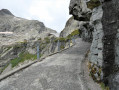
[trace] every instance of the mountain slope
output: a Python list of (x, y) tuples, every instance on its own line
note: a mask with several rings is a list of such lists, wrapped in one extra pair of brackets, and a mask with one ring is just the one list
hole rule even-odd
[(0, 32), (13, 32), (13, 34), (11, 35), (0, 35), (0, 43), (3, 44), (2, 41), (4, 41), (4, 43), (8, 44), (16, 42), (23, 41), (25, 39), (29, 40), (30, 39), (35, 38), (39, 38), (39, 37), (43, 38), (47, 36), (48, 33), (57, 33), (57, 32), (51, 29), (49, 29), (46, 27), (45, 26), (43, 23), (36, 20), (29, 20), (14, 16), (9, 10), (3, 9), (1, 10), (0, 11)]
[[(46, 27), (43, 23), (36, 20), (29, 20), (14, 16), (10, 11), (6, 9), (2, 9), (1, 11), (0, 9), (0, 32), (3, 32), (1, 33), (0, 34), (0, 74), (4, 68), (9, 64), (11, 63), (11, 61), (19, 57), (24, 54), (24, 58), (26, 55), (32, 58), (29, 59), (31, 59), (35, 57), (36, 60), (37, 47), (36, 49), (37, 45), (38, 41), (41, 45), (38, 46), (43, 49), (41, 50), (40, 51), (40, 55), (46, 55), (50, 53), (51, 51), (54, 52), (57, 44), (55, 43), (51, 43), (50, 41), (55, 38), (56, 38), (57, 33), (56, 31)], [(17, 62), (18, 61), (19, 63), (19, 60), (15, 61)]]

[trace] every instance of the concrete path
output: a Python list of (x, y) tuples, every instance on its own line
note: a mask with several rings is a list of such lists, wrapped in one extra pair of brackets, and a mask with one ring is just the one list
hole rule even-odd
[(85, 86), (83, 82), (83, 80), (81, 76), (81, 65), (83, 58), (84, 55), (89, 48), (90, 46), (90, 44), (86, 42), (84, 42), (80, 39), (78, 39), (76, 45), (71, 48), (67, 50), (49, 57), (48, 57), (41, 62), (39, 62), (27, 68), (22, 71), (19, 72), (0, 82), (0, 90), (88, 90)]

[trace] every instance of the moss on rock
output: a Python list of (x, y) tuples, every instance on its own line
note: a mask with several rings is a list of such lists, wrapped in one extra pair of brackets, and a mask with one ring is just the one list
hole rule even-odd
[(102, 68), (97, 66), (97, 65), (94, 64), (90, 62), (88, 62), (88, 68), (90, 72), (90, 76), (92, 77), (94, 81), (99, 82), (101, 82), (101, 78)]
[(99, 0), (89, 0), (91, 1), (87, 2), (87, 7), (90, 9), (94, 9), (96, 7), (100, 6), (101, 4)]

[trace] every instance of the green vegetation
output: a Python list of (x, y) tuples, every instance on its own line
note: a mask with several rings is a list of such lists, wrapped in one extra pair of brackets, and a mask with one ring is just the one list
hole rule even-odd
[(64, 38), (65, 37), (60, 37), (55, 39), (54, 42), (57, 42), (59, 40), (61, 42), (65, 42), (71, 39), (73, 36), (81, 34), (79, 32), (79, 30), (74, 30), (73, 32), (66, 37)]
[(101, 67), (96, 67), (96, 65), (95, 64), (91, 65), (91, 62), (88, 62), (88, 68), (90, 72), (89, 76), (91, 76), (95, 82), (99, 83), (102, 90), (109, 90), (109, 88), (110, 87), (106, 86), (105, 85), (103, 82), (102, 83), (100, 79), (99, 80), (96, 78), (94, 74), (98, 73), (96, 74), (98, 74), (98, 77), (99, 79), (101, 75), (102, 69)]
[(22, 48), (23, 46), (21, 44), (17, 44), (13, 46), (14, 49), (18, 48)]
[(10, 45), (8, 48), (7, 46), (7, 51), (11, 49), (12, 47)]
[(21, 44), (27, 44), (27, 40), (25, 38), (24, 41), (18, 42), (16, 43)]
[(65, 38), (61, 37), (59, 39), (60, 42), (64, 42), (65, 40)]
[(19, 42), (15, 42), (17, 43), (12, 47), (17, 48), (22, 48), (27, 46), (27, 40), (25, 38), (24, 41)]
[(78, 35), (80, 34), (79, 30), (76, 30), (74, 31), (66, 37), (66, 40), (70, 40), (73, 36)]
[(57, 38), (53, 41), (55, 42), (58, 42), (58, 40), (61, 42), (65, 42), (67, 40), (65, 38), (61, 37)]
[(65, 48), (62, 44), (60, 47), (60, 49), (64, 49)]
[(99, 0), (89, 0), (91, 1), (87, 2), (87, 7), (91, 9), (95, 9), (93, 8), (100, 6), (101, 4)]
[(24, 62), (26, 60), (32, 60), (30, 59), (34, 60), (38, 57), (37, 56), (29, 53), (27, 52), (23, 52), (18, 55), (20, 56), (12, 60), (11, 61), (12, 67), (13, 67), (17, 66), (20, 62)]
[[(90, 72), (89, 76), (91, 76), (93, 80), (99, 83), (101, 82), (101, 78), (102, 68), (98, 66), (95, 64), (92, 65), (91, 62), (88, 62), (88, 68)], [(98, 76), (97, 78), (95, 75), (96, 73)]]
[(105, 84), (101, 82), (100, 85), (102, 89), (103, 90), (109, 90), (109, 87), (107, 86), (105, 86)]
[(79, 33), (80, 35), (79, 30), (76, 30), (72, 32), (71, 35), (72, 36), (79, 35)]
[(42, 40), (40, 37), (38, 40)]
[(51, 42), (50, 41), (49, 37), (48, 37), (44, 38), (44, 39), (47, 44)]

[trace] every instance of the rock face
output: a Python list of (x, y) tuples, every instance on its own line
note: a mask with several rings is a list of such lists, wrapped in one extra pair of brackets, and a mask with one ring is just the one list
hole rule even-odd
[[(92, 41), (92, 43), (90, 53), (89, 60), (94, 63), (96, 64), (99, 63), (98, 65), (102, 66), (102, 52), (101, 54), (102, 50), (102, 43), (101, 39), (102, 40), (101, 38), (103, 37), (102, 27), (101, 24), (102, 12), (102, 8), (101, 6), (97, 8), (95, 8), (92, 12), (91, 10), (87, 8), (86, 1), (87, 0), (71, 0), (69, 8), (70, 14), (74, 15), (74, 17), (77, 17), (75, 19), (80, 21), (78, 22), (82, 24), (79, 25), (80, 28), (79, 28), (82, 32), (82, 36), (81, 34), (82, 39), (86, 41), (87, 40)], [(78, 20), (80, 19), (78, 18), (82, 18), (83, 16), (83, 19)], [(100, 61), (98, 60), (99, 58), (100, 60)], [(92, 39), (93, 36), (93, 41)], [(99, 45), (98, 43), (99, 41)], [(87, 19), (88, 18), (90, 19)]]
[[(119, 5), (119, 1), (117, 0), (113, 0), (109, 1), (105, 1), (103, 4), (103, 13), (104, 11), (102, 21), (104, 34), (103, 41), (104, 49), (103, 54), (104, 52), (104, 56), (103, 61), (104, 59), (103, 67), (105, 82), (110, 84), (111, 88), (111, 90), (118, 90), (119, 88), (119, 77), (118, 79), (119, 71), (119, 46), (118, 42), (119, 44), (118, 38), (119, 40), (118, 33), (119, 35), (118, 31), (119, 25), (119, 20), (118, 16), (119, 10), (118, 11)], [(107, 78), (109, 77), (114, 77), (112, 78)], [(110, 82), (107, 81), (109, 80)]]
[[(80, 28), (84, 33), (82, 33), (82, 39), (83, 38), (87, 37), (92, 35), (93, 38), (91, 48), (90, 47), (89, 60), (91, 64), (92, 62), (91, 66), (96, 65), (97, 65), (96, 69), (97, 67), (101, 67), (103, 73), (101, 74), (103, 78), (100, 79), (107, 85), (109, 85), (110, 89), (113, 90), (118, 90), (119, 88), (119, 50), (119, 28), (118, 16), (119, 10), (119, 1), (117, 0), (71, 0), (69, 8), (69, 12), (74, 16), (74, 19), (79, 20), (79, 24), (82, 20), (83, 23), (88, 23), (88, 26), (90, 26), (90, 28), (85, 28), (86, 30), (84, 31), (84, 29)], [(89, 34), (89, 33), (84, 36), (83, 35), (85, 34), (85, 31), (88, 31), (93, 33), (94, 34)], [(80, 25), (78, 26), (80, 27)], [(85, 26), (84, 24), (83, 26)]]
[(69, 8), (69, 13), (73, 15), (75, 17), (73, 18), (79, 21), (79, 29), (82, 35), (82, 39), (86, 41), (90, 41), (91, 43), (92, 39), (92, 36), (93, 28), (89, 23), (91, 15), (91, 13), (92, 13), (90, 9), (87, 8), (86, 1), (84, 0), (71, 0)]
[[(49, 40), (53, 37), (56, 38), (56, 36), (54, 36), (58, 33), (56, 31), (46, 27), (43, 23), (36, 20), (29, 20), (14, 16), (10, 11), (6, 9), (2, 9), (1, 11), (0, 9), (0, 32), (5, 32), (9, 34), (6, 34), (0, 33), (0, 69), (6, 65), (6, 64), (10, 62), (10, 60), (15, 58), (19, 56), (19, 54), (25, 51), (26, 51), (31, 54), (36, 54), (36, 50), (37, 42), (39, 42), (40, 39), (43, 40), (47, 37), (49, 39), (47, 40), (46, 40), (48, 43), (44, 42), (46, 43), (45, 46), (41, 46), (43, 47), (43, 51), (42, 49), (41, 54), (42, 54), (46, 55), (50, 53), (46, 53), (49, 49), (50, 48), (54, 47), (55, 47), (55, 44), (52, 45), (52, 47), (51, 46), (52, 43), (49, 43)], [(48, 47), (48, 46), (50, 47), (48, 49), (45, 48)], [(8, 32), (12, 32), (11, 34)]]
[(75, 20), (76, 19), (80, 21), (87, 21), (91, 18), (90, 17), (91, 14), (89, 9), (87, 9), (86, 0), (71, 0), (69, 8), (69, 13), (72, 14), (73, 14)]
[(93, 38), (92, 44), (90, 50), (91, 51), (90, 54), (89, 58), (91, 62), (96, 63), (94, 64), (98, 64), (97, 65), (102, 67), (103, 59), (103, 54), (102, 56), (103, 52), (103, 45), (102, 40), (103, 34), (102, 23), (101, 22), (103, 13), (102, 8), (102, 6), (100, 6), (98, 7), (93, 9), (91, 18), (90, 19), (90, 24), (94, 27)]
[(65, 28), (61, 31), (60, 36), (61, 37), (65, 37), (72, 33), (73, 31), (78, 30), (79, 30), (79, 33), (83, 35), (80, 36), (84, 39), (83, 40), (91, 42), (92, 40), (92, 33), (93, 29), (89, 24), (89, 22), (80, 21), (80, 22), (76, 20), (75, 21), (73, 16), (70, 18), (69, 19), (66, 23)]
[(75, 30), (78, 30), (79, 28), (79, 23), (76, 19), (75, 21), (73, 16), (69, 18), (69, 19), (66, 23), (65, 28), (61, 31), (60, 35), (61, 37), (65, 37), (69, 35), (69, 34)]
[(1, 11), (0, 9), (0, 15), (5, 16), (7, 15), (14, 16), (10, 11), (6, 9), (2, 9)]
[(4, 44), (8, 44), (16, 42), (23, 41), (25, 39), (29, 40), (30, 39), (37, 38), (41, 37), (42, 38), (46, 37), (48, 33), (55, 33), (57, 32), (46, 27), (45, 26), (43, 23), (36, 20), (29, 20), (21, 18), (15, 16), (9, 11), (5, 9), (1, 9), (3, 10), (0, 10), (0, 32), (13, 32), (13, 34), (11, 35), (0, 35), (0, 42), (1, 46), (3, 43), (2, 43), (4, 40)]

